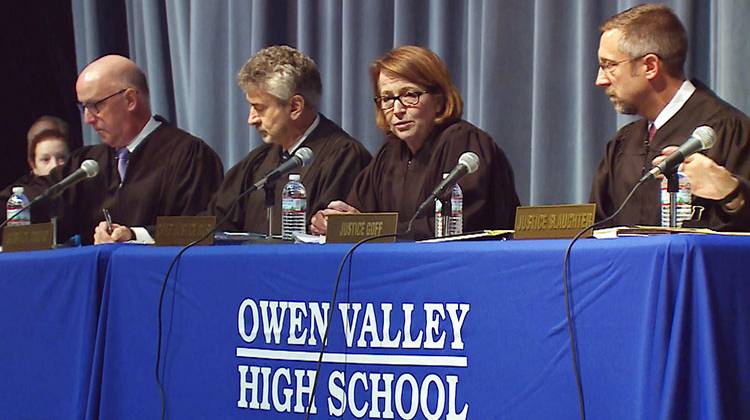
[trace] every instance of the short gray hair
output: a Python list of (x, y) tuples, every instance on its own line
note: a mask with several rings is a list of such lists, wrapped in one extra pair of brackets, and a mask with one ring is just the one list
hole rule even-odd
[(631, 58), (635, 58), (651, 53), (658, 55), (663, 62), (668, 73), (674, 76), (684, 76), (684, 63), (685, 63), (688, 47), (687, 34), (679, 19), (669, 7), (658, 4), (644, 4), (626, 10), (612, 17), (601, 26), (601, 33), (616, 29), (623, 33), (619, 46), (620, 50)]
[(300, 94), (311, 107), (317, 110), (322, 90), (322, 82), (315, 62), (310, 57), (287, 45), (267, 47), (261, 50), (249, 59), (243, 66), (238, 74), (238, 82), (241, 88), (246, 91), (251, 88), (258, 88), (282, 100), (286, 101), (296, 94)]

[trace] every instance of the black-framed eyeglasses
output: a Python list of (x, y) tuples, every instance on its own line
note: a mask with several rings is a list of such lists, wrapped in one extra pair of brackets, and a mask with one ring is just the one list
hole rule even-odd
[(599, 68), (607, 74), (609, 75), (613, 74), (615, 68), (621, 64), (634, 61), (642, 58), (648, 55), (654, 53), (647, 53), (639, 56), (618, 61), (607, 61), (599, 63)]
[(91, 102), (85, 103), (78, 102), (78, 106), (81, 113), (83, 114), (85, 111), (87, 109), (96, 116), (101, 112), (100, 106), (106, 101), (118, 95), (123, 93), (128, 90), (128, 88), (124, 88), (120, 90), (99, 100)]
[(404, 107), (414, 106), (418, 104), (420, 99), (423, 94), (430, 93), (426, 90), (424, 91), (408, 91), (398, 95), (386, 95), (373, 98), (374, 101), (381, 110), (388, 110), (394, 107), (396, 101), (398, 100)]

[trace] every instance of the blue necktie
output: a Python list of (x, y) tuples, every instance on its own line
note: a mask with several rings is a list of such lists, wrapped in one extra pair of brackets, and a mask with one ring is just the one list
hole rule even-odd
[(129, 151), (126, 146), (122, 148), (117, 150), (118, 166), (118, 171), (120, 178), (121, 184), (124, 182), (126, 173), (129, 156)]

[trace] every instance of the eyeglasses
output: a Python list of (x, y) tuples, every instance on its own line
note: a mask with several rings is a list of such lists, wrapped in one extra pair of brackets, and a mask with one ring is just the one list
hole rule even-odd
[(101, 111), (100, 106), (106, 101), (111, 98), (118, 95), (123, 93), (129, 89), (124, 87), (123, 89), (101, 99), (93, 102), (84, 103), (78, 102), (79, 111), (83, 114), (87, 108), (91, 114), (98, 115)]
[(644, 57), (647, 55), (653, 53), (648, 53), (635, 57), (618, 61), (607, 61), (599, 63), (599, 68), (607, 74), (612, 75), (615, 68), (621, 64), (634, 61)]
[(388, 110), (394, 107), (396, 101), (398, 100), (404, 107), (414, 106), (418, 104), (421, 96), (430, 91), (408, 91), (400, 95), (389, 95), (372, 98), (381, 110)]

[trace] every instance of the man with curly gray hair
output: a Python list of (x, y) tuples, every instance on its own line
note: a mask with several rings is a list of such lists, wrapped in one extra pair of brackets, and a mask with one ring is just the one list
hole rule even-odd
[[(227, 173), (224, 182), (209, 206), (209, 212), (221, 219), (231, 212), (230, 218), (219, 228), (234, 231), (267, 232), (268, 222), (263, 192), (252, 193), (233, 206), (234, 199), (265, 175), (294, 154), (302, 146), (312, 149), (315, 159), (311, 165), (298, 169), (307, 192), (308, 217), (324, 207), (331, 201), (346, 197), (357, 174), (369, 163), (371, 156), (365, 148), (337, 125), (318, 112), (322, 86), (321, 79), (315, 62), (305, 54), (289, 46), (273, 46), (260, 50), (244, 64), (238, 75), (238, 83), (244, 92), (249, 105), (248, 124), (256, 128), (265, 143), (253, 150)], [(271, 223), (274, 235), (280, 233), (280, 197), (284, 179), (270, 187), (275, 197)]]

